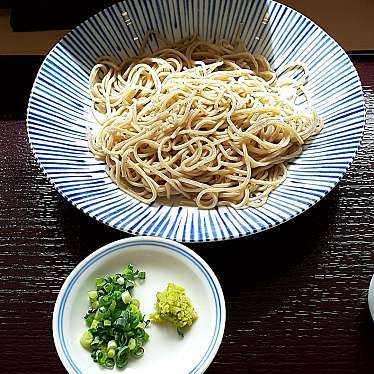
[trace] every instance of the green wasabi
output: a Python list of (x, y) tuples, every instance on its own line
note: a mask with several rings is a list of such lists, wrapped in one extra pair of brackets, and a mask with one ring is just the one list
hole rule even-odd
[(178, 333), (183, 337), (183, 329), (190, 327), (197, 318), (197, 315), (189, 298), (186, 296), (184, 287), (171, 283), (170, 282), (165, 290), (156, 294), (157, 300), (155, 307), (155, 312), (150, 315), (149, 319), (153, 322), (159, 323), (162, 322), (171, 322), (176, 328)]

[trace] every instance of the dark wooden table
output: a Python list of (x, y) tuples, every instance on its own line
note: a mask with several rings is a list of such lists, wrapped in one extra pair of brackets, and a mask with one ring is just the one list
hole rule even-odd
[[(221, 281), (227, 304), (227, 324), (221, 348), (207, 373), (335, 373), (374, 373), (374, 327), (367, 306), (367, 289), (374, 270), (374, 145), (374, 58), (352, 57), (362, 80), (368, 111), (367, 124), (361, 148), (349, 171), (339, 184), (324, 200), (296, 219), (272, 230), (240, 240), (189, 246), (207, 260)], [(62, 283), (73, 268), (87, 255), (101, 246), (126, 235), (90, 219), (59, 196), (39, 169), (28, 144), (25, 123), (25, 110), (27, 98), (40, 58), (4, 58), (0, 58), (0, 66), (3, 77), (0, 130), (0, 338), (0, 373), (63, 373), (64, 369), (59, 360), (53, 344), (51, 323), (54, 303)]]

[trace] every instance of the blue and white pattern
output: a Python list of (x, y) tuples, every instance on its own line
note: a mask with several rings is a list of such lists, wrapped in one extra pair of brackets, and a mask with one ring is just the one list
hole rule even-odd
[[(365, 110), (361, 85), (356, 71), (348, 57), (339, 45), (320, 28), (301, 14), (285, 6), (270, 0), (240, 0), (229, 2), (222, 0), (127, 0), (106, 9), (83, 23), (62, 39), (47, 56), (38, 74), (30, 97), (27, 120), (30, 142), (38, 160), (53, 184), (64, 197), (85, 213), (106, 224), (132, 234), (158, 236), (184, 242), (221, 240), (253, 234), (275, 226), (298, 215), (320, 200), (336, 185), (350, 164), (360, 143), (365, 121)], [(148, 206), (128, 196), (117, 188), (106, 175), (104, 164), (95, 160), (87, 145), (87, 125), (94, 120), (91, 113), (88, 80), (90, 71), (99, 56), (112, 55), (119, 59), (136, 54), (143, 36), (150, 30), (156, 30), (172, 41), (196, 32), (203, 38), (210, 40), (233, 38), (240, 23), (244, 24), (240, 37), (251, 52), (265, 55), (275, 69), (294, 60), (304, 61), (311, 71), (308, 88), (313, 106), (325, 121), (325, 127), (313, 141), (306, 145), (303, 154), (290, 164), (287, 181), (272, 193), (267, 203), (259, 209), (250, 208), (239, 210), (227, 207), (206, 211), (191, 207), (175, 207), (157, 204)], [(151, 47), (158, 48), (154, 40)]]

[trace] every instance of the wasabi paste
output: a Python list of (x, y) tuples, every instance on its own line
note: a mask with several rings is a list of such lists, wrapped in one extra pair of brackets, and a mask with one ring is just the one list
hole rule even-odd
[(177, 328), (177, 332), (183, 337), (183, 329), (190, 327), (197, 318), (197, 315), (191, 303), (190, 299), (186, 296), (184, 287), (171, 283), (170, 282), (165, 290), (156, 294), (157, 300), (155, 307), (155, 312), (149, 317), (152, 322), (170, 322)]

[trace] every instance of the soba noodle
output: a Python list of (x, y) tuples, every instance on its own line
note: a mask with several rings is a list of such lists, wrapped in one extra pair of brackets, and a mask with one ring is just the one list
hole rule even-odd
[[(323, 123), (310, 106), (307, 93), (304, 88), (308, 75), (307, 67), (300, 63), (286, 66), (274, 73), (265, 57), (253, 55), (223, 40), (214, 44), (192, 37), (148, 54), (142, 54), (118, 64), (109, 57), (103, 57), (92, 70), (90, 78), (90, 89), (94, 115), (100, 126), (100, 131), (89, 136), (90, 149), (98, 159), (105, 161), (110, 178), (126, 193), (145, 203), (149, 204), (162, 197), (173, 201), (177, 196), (193, 202), (200, 208), (210, 209), (217, 206), (246, 207), (258, 207), (265, 203), (269, 194), (286, 179), (288, 162), (301, 154), (304, 142), (321, 130)], [(298, 80), (287, 78), (283, 72), (298, 68), (303, 79)], [(302, 109), (294, 102), (303, 97), (306, 104)]]

